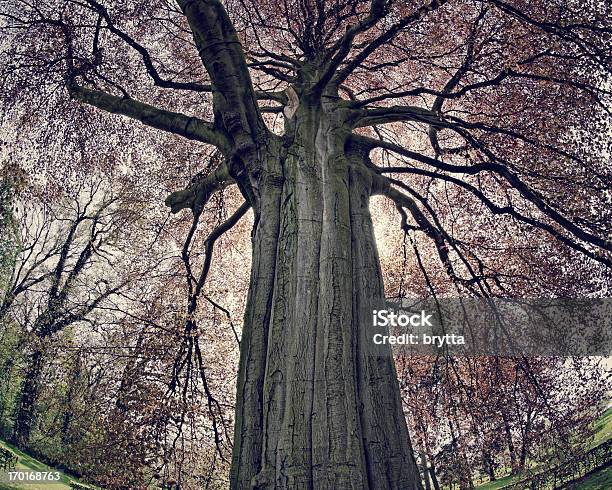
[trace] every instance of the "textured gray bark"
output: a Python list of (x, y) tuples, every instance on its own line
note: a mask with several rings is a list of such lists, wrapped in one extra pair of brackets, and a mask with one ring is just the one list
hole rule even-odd
[(370, 320), (373, 306), (385, 296), (368, 205), (371, 192), (372, 178), (363, 161), (366, 156), (348, 150), (350, 130), (338, 105), (322, 106), (304, 99), (286, 126), (284, 141), (272, 140), (258, 180), (261, 203), (256, 211), (251, 282), (244, 327), (238, 384), (235, 441), (231, 478), (232, 489), (420, 489), (420, 480), (413, 456), (401, 404), (396, 373), (391, 357), (374, 357), (369, 353), (372, 345), (363, 326)]

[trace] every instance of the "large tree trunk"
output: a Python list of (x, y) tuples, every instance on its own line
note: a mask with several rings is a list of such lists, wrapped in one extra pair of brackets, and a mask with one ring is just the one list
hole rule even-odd
[(42, 349), (36, 348), (29, 357), (23, 382), (17, 406), (15, 424), (13, 430), (13, 440), (16, 445), (21, 448), (27, 448), (31, 433), (34, 427), (36, 419), (35, 408), (36, 410), (36, 402), (39, 396), (44, 354)]
[(368, 205), (372, 186), (370, 174), (363, 170), (362, 156), (345, 152), (348, 131), (321, 108), (302, 104), (296, 117), (289, 122), (283, 148), (265, 160), (259, 180), (261, 201), (256, 213), (251, 280), (241, 348), (231, 489), (412, 489), (421, 487), (401, 403), (395, 367), (389, 351), (387, 356), (374, 355), (370, 329), (372, 310), (384, 300), (383, 284)]

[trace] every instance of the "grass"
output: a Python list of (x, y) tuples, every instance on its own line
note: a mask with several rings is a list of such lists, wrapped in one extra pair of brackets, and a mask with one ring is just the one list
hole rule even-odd
[[(12, 484), (0, 483), (0, 490), (18, 490), (22, 489), (33, 490), (69, 490), (71, 482), (85, 483), (79, 480), (49, 466), (37, 460), (31, 456), (18, 449), (14, 446), (4, 441), (0, 440), (0, 446), (12, 451), (20, 458), (14, 471), (33, 471), (50, 472), (59, 471), (60, 475), (60, 480), (53, 483), (46, 483), (38, 485), (33, 483), (23, 484)], [(92, 486), (92, 489), (97, 488)]]
[(611, 438), (612, 438), (612, 407), (610, 407), (595, 421), (594, 425), (595, 433), (594, 438), (590, 446), (590, 448), (596, 447)]
[(513, 483), (514, 481), (520, 478), (517, 476), (508, 475), (498, 479), (492, 482), (490, 481), (482, 485), (480, 485), (476, 488), (483, 490), (495, 490), (503, 488)]
[(580, 481), (575, 488), (579, 488), (581, 490), (606, 490), (612, 488), (612, 466), (609, 466), (604, 469)]

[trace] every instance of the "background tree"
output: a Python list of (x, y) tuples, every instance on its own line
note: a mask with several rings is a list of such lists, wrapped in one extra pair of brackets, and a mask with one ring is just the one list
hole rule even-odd
[[(166, 199), (173, 212), (190, 207), (196, 219), (214, 192), (236, 184), (244, 200), (222, 232), (250, 207), (254, 214), (251, 278), (241, 339), (231, 476), (231, 488), (363, 488), (418, 488), (420, 484), (404, 419), (392, 356), (373, 356), (367, 327), (371, 312), (385, 295), (369, 206), (371, 195), (385, 195), (396, 206), (411, 243), (413, 259), (434, 292), (431, 276), (447, 274), (445, 290), (463, 295), (490, 296), (548, 292), (601, 294), (610, 275), (609, 172), (602, 147), (609, 122), (609, 15), (596, 3), (471, 1), (393, 2), (220, 2), (212, 0), (105, 5), (94, 1), (4, 3), (4, 68), (5, 112), (34, 143), (65, 138), (82, 154), (92, 147), (90, 134), (105, 134), (95, 155), (109, 153), (109, 140), (126, 138), (127, 130), (116, 131), (111, 119), (78, 106), (76, 101), (218, 149), (220, 155), (192, 185)], [(181, 319), (185, 336), (178, 359), (191, 359), (197, 348), (192, 296)], [(136, 131), (139, 151), (157, 133)], [(174, 162), (186, 150), (170, 136)], [(202, 291), (208, 272), (205, 261), (198, 279), (193, 284)], [(528, 282), (537, 264), (540, 281)], [(563, 277), (569, 263), (578, 271)], [(587, 278), (577, 292), (576, 277)], [(42, 109), (32, 101), (48, 101)]]
[[(41, 187), (32, 182), (37, 176), (29, 175), (25, 193), (13, 202), (16, 211), (14, 231), (23, 247), (16, 252), (0, 330), (2, 436), (5, 440), (14, 434), (18, 404), (32, 349), (41, 344), (30, 329), (47, 304), (59, 256), (76, 216), (88, 215), (75, 230), (64, 272), (71, 271), (89, 240), (93, 216), (104, 207), (96, 228), (105, 239), (79, 274), (76, 286), (68, 290), (66, 304), (72, 309), (128, 279), (121, 289), (94, 304), (84, 319), (65, 326), (44, 341), (44, 356), (32, 409), (33, 417), (27, 451), (51, 465), (57, 465), (107, 488), (141, 488), (149, 482), (169, 486), (176, 482), (196, 488), (224, 488), (233, 402), (225, 371), (236, 354), (236, 339), (224, 309), (214, 300), (230, 286), (245, 289), (230, 272), (214, 271), (210, 273), (220, 290), (209, 289), (197, 317), (204, 346), (215, 345), (215, 349), (202, 348), (200, 360), (192, 353), (190, 369), (186, 369), (184, 347), (187, 339), (181, 326), (183, 295), (187, 294), (184, 267), (179, 246), (192, 221), (179, 218), (169, 226), (166, 214), (156, 215), (142, 183), (137, 194), (129, 191), (135, 187), (133, 179), (122, 174), (95, 182), (89, 190), (90, 176), (81, 176), (59, 188), (46, 181)], [(217, 207), (207, 210), (205, 216), (212, 226), (225, 220), (224, 202), (233, 203), (234, 196), (219, 194)], [(241, 246), (232, 245), (217, 263), (240, 264)], [(212, 414), (201, 385), (203, 376), (214, 404)], [(200, 254), (195, 250), (192, 259), (199, 262)], [(205, 375), (196, 365), (206, 365)]]
[(582, 452), (593, 433), (593, 424), (607, 404), (607, 378), (605, 366), (600, 359), (586, 358), (532, 357), (528, 358), (492, 357), (440, 358), (409, 357), (398, 364), (404, 402), (412, 416), (409, 420), (416, 447), (425, 453), (431, 469), (439, 469), (433, 480), (439, 478), (447, 484), (458, 484), (463, 488), (486, 475), (490, 481), (507, 474), (524, 474), (532, 468), (540, 469), (547, 464), (566, 464)]
[(85, 184), (74, 199), (62, 201), (58, 207), (26, 207), (19, 215), (20, 246), (14, 269), (4, 295), (1, 309), (11, 311), (12, 320), (18, 324), (22, 335), (21, 342), (26, 352), (23, 382), (18, 398), (13, 438), (18, 446), (26, 448), (35, 422), (35, 405), (41, 389), (42, 374), (49, 340), (72, 325), (86, 321), (94, 308), (115, 295), (133, 279), (128, 271), (124, 274), (111, 269), (103, 275), (95, 274), (102, 261), (111, 263), (118, 251), (115, 247), (121, 229), (127, 227), (132, 218), (129, 210), (115, 208), (117, 198), (104, 193), (101, 180), (93, 180), (89, 185)]

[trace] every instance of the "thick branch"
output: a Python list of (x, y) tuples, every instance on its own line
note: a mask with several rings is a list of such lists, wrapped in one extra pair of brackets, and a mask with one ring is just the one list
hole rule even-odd
[(430, 110), (416, 106), (394, 106), (389, 107), (370, 109), (365, 109), (361, 111), (361, 116), (355, 127), (364, 127), (395, 122), (410, 121), (422, 122), (427, 124), (436, 125), (442, 123), (438, 115)]
[(234, 27), (223, 5), (217, 0), (178, 0), (179, 5), (188, 21), (202, 61), (213, 83), (214, 105), (215, 112), (234, 141), (234, 148), (247, 164), (257, 147), (257, 143), (266, 135), (267, 131), (259, 110), (245, 55)]
[(199, 141), (222, 148), (227, 149), (229, 144), (225, 136), (214, 128), (212, 124), (195, 117), (191, 117), (183, 114), (157, 108), (151, 105), (129, 98), (118, 97), (99, 90), (89, 89), (70, 82), (69, 87), (70, 94), (75, 98), (80, 101), (111, 113), (123, 115), (139, 121), (148, 126), (182, 136), (189, 139)]
[(195, 215), (200, 212), (213, 193), (226, 187), (235, 182), (229, 174), (229, 169), (224, 161), (220, 166), (205, 178), (186, 189), (174, 192), (166, 198), (165, 204), (170, 207), (172, 213), (176, 213), (185, 208), (191, 208)]
[[(456, 283), (462, 284), (476, 294), (486, 296), (487, 292), (483, 287), (489, 288), (485, 278), (477, 275), (467, 258), (459, 249), (455, 240), (443, 228), (433, 209), (429, 206), (425, 206), (434, 220), (433, 224), (426, 216), (412, 198), (391, 186), (392, 183), (400, 185), (417, 196), (410, 188), (399, 181), (395, 181), (382, 177), (379, 186), (379, 192), (393, 201), (402, 217), (402, 227), (406, 233), (415, 227), (408, 224), (406, 215), (402, 208), (408, 209), (418, 226), (416, 228), (424, 233), (432, 240), (435, 246), (440, 260), (448, 276)], [(472, 279), (466, 279), (458, 275), (452, 262), (449, 252), (450, 245), (471, 275)], [(473, 283), (477, 283), (480, 291), (472, 289)], [(480, 264), (481, 260), (474, 256)], [(427, 202), (421, 198), (422, 202)]]

